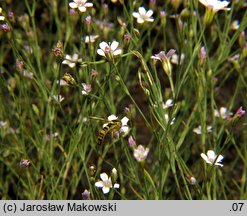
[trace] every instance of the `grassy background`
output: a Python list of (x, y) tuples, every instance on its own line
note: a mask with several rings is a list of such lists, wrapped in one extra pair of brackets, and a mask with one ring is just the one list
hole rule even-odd
[[(218, 12), (210, 26), (203, 25), (204, 6), (197, 1), (183, 1), (177, 9), (171, 1), (157, 1), (155, 6), (145, 1), (126, 1), (115, 4), (105, 0), (108, 8), (100, 1), (92, 1), (95, 6), (84, 13), (76, 13), (72, 15), (69, 11), (69, 1), (58, 0), (50, 1), (9, 1), (1, 2), (6, 22), (11, 27), (9, 32), (0, 31), (0, 120), (2, 121), (0, 129), (0, 198), (5, 199), (82, 199), (81, 193), (86, 189), (90, 191), (91, 199), (247, 199), (246, 179), (247, 175), (246, 117), (237, 120), (216, 118), (213, 111), (223, 106), (235, 113), (240, 106), (247, 107), (246, 35), (247, 17), (246, 6), (242, 0), (230, 3), (231, 10)], [(128, 136), (115, 139), (108, 135), (102, 147), (97, 144), (97, 135), (107, 118), (111, 113), (121, 118), (128, 115), (131, 130)], [(172, 47), (179, 56), (183, 53), (185, 57), (181, 64), (172, 64), (172, 78), (175, 92), (171, 91), (170, 83), (159, 62), (155, 65), (149, 57), (163, 50), (167, 52)], [(102, 172), (110, 173), (114, 166), (118, 171), (118, 182), (121, 188), (105, 195), (94, 184)], [(98, 44), (103, 41), (111, 42), (117, 40), (124, 53), (113, 62), (109, 62), (97, 54)], [(52, 51), (59, 40), (63, 43), (63, 54), (79, 54), (83, 64), (71, 68), (61, 63), (63, 59), (57, 58)], [(131, 134), (138, 143), (151, 149), (144, 164), (138, 163), (133, 156), (133, 150), (128, 144), (128, 138)], [(141, 5), (154, 10), (155, 22), (139, 25), (131, 14)], [(224, 156), (223, 168), (211, 166), (203, 161), (199, 154), (209, 149)], [(61, 79), (65, 73), (71, 74), (78, 85), (60, 86), (57, 81)], [(81, 94), (81, 83), (91, 83), (93, 92), (86, 96)], [(86, 35), (99, 34), (95, 43), (86, 44), (83, 39)], [(164, 110), (161, 103), (173, 98), (174, 106)], [(198, 55), (202, 46), (206, 47), (206, 59), (202, 62)], [(29, 167), (20, 167), (20, 159), (28, 159), (31, 163)], [(231, 29), (231, 23), (235, 20), (239, 20), (241, 26), (236, 30)], [(173, 126), (165, 120), (165, 114), (175, 118)], [(198, 125), (202, 126), (202, 134), (198, 135), (192, 132)], [(54, 101), (53, 96), (60, 94), (65, 98), (62, 102)], [(194, 176), (198, 182), (194, 185), (190, 185), (189, 176)], [(91, 26), (85, 23), (85, 19), (90, 14), (92, 18)], [(212, 133), (206, 133), (206, 125), (213, 125)], [(34, 77), (30, 78), (23, 75), (24, 71), (32, 73)], [(20, 61), (24, 61), (24, 67), (20, 68), (15, 64)], [(166, 18), (160, 18), (160, 11), (166, 11)], [(124, 38), (125, 33), (132, 37), (128, 43)], [(241, 56), (235, 61), (228, 60), (237, 54)], [(9, 11), (14, 11), (14, 17), (7, 16)], [(92, 76), (92, 71), (97, 71), (98, 76)], [(129, 108), (129, 112), (125, 113), (125, 107)]]

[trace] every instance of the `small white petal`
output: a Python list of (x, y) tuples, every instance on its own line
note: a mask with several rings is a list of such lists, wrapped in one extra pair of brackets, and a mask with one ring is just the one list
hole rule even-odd
[(110, 189), (109, 187), (103, 187), (102, 190), (104, 194), (105, 194), (109, 193)]
[(146, 9), (143, 7), (139, 7), (138, 12), (139, 10), (140, 15), (146, 15)]
[(102, 56), (106, 57), (105, 54), (105, 52), (101, 49), (97, 49), (97, 53)]
[(129, 131), (129, 127), (127, 126), (122, 126), (120, 130), (120, 134), (121, 133), (127, 134)]
[(72, 68), (76, 66), (76, 64), (72, 62), (73, 63), (69, 63), (68, 65), (71, 69)]
[(216, 162), (218, 162), (216, 163), (223, 161), (221, 160), (225, 158), (221, 155), (220, 154), (217, 158)]
[(108, 121), (117, 120), (118, 119), (115, 115), (112, 115), (108, 116)]
[(122, 126), (128, 125), (127, 124), (129, 120), (126, 116), (122, 118), (121, 121)]
[(101, 181), (99, 181), (95, 183), (95, 186), (101, 188), (104, 186), (103, 182)]
[(143, 20), (140, 16), (137, 20), (138, 23), (144, 23), (144, 18)]
[(85, 12), (86, 11), (86, 7), (84, 6), (80, 6), (77, 8), (81, 11), (79, 12)]
[(147, 17), (151, 17), (153, 15), (153, 11), (152, 10), (148, 10), (146, 14)]
[(86, 7), (93, 7), (93, 3), (89, 2), (84, 5)]
[(141, 15), (137, 12), (133, 12), (132, 14), (135, 18), (139, 18), (140, 16)]
[(212, 150), (208, 150), (207, 153), (208, 159), (210, 160), (212, 160), (210, 159), (215, 160), (216, 156), (215, 152)]
[(200, 154), (201, 156), (206, 162), (211, 164), (211, 161), (209, 161), (207, 156), (203, 153)]
[(78, 7), (78, 6), (75, 2), (71, 2), (70, 1), (69, 6), (74, 9)]
[(5, 17), (4, 16), (0, 16), (0, 21), (4, 21), (5, 19)]
[(151, 22), (155, 21), (154, 20), (153, 18), (149, 18), (147, 19), (146, 20), (146, 21)]
[(112, 51), (116, 50), (119, 44), (117, 41), (114, 41), (112, 42), (110, 47)]
[(100, 43), (99, 46), (103, 51), (107, 48), (105, 47), (109, 47), (109, 45), (104, 41)]
[(114, 188), (119, 188), (121, 186), (119, 184), (115, 183), (114, 186)]
[(119, 55), (123, 52), (122, 51), (121, 49), (118, 49), (114, 51), (113, 54), (115, 56)]
[(107, 181), (108, 179), (108, 175), (106, 173), (102, 173), (101, 172), (100, 177), (102, 181)]

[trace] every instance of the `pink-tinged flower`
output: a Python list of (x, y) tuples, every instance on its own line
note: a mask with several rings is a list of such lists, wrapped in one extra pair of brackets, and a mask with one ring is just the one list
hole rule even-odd
[(237, 110), (236, 115), (241, 118), (242, 117), (244, 116), (246, 111), (242, 108), (242, 106)]
[(10, 30), (10, 26), (9, 25), (5, 23), (6, 24), (2, 24), (1, 26), (1, 30), (5, 32), (9, 32)]
[(95, 183), (95, 186), (99, 188), (102, 188), (103, 193), (105, 194), (109, 193), (109, 192), (112, 187), (116, 189), (120, 187), (120, 185), (116, 183), (113, 186), (112, 183), (111, 177), (107, 177), (109, 176), (105, 173), (101, 173), (100, 176), (101, 180), (99, 180), (99, 181)]
[(150, 17), (153, 15), (153, 11), (151, 10), (145, 11), (147, 10), (143, 7), (139, 7), (138, 10), (138, 12), (133, 12), (132, 14), (137, 20), (137, 22), (141, 24), (145, 22), (153, 22), (154, 20), (154, 18)]
[(205, 47), (203, 45), (200, 49), (200, 51), (199, 56), (200, 60), (204, 61), (206, 58), (206, 53), (207, 55)]
[(151, 59), (153, 59), (161, 61), (162, 65), (163, 68), (165, 72), (169, 75), (170, 75), (172, 71), (172, 67), (170, 61), (171, 57), (175, 54), (176, 51), (174, 49), (170, 49), (165, 55), (165, 52), (163, 51), (159, 52), (161, 53), (156, 54), (153, 56), (151, 56)]
[(147, 157), (149, 152), (149, 148), (145, 148), (141, 145), (137, 145), (139, 146), (135, 149), (134, 148), (134, 152), (133, 155), (134, 153), (134, 158), (138, 161), (140, 162), (145, 160)]
[(20, 166), (24, 167), (28, 167), (30, 165), (30, 161), (25, 159), (22, 159), (20, 163)]
[(217, 156), (213, 150), (209, 150), (208, 149), (207, 154), (206, 156), (204, 153), (201, 153), (201, 156), (206, 162), (207, 163), (214, 165), (223, 167), (223, 163), (222, 165), (221, 162), (224, 157), (221, 155)]
[(67, 65), (71, 68), (75, 67), (77, 63), (83, 62), (82, 61), (82, 59), (80, 59), (78, 54), (73, 54), (73, 56), (67, 55), (65, 55), (65, 60), (63, 60), (62, 64), (66, 64)]
[(86, 1), (88, 0), (73, 0), (73, 2), (70, 2), (69, 5), (72, 9), (74, 9), (78, 8), (80, 12), (85, 12), (87, 8), (93, 7), (93, 3), (89, 2)]
[(229, 110), (225, 107), (221, 107), (219, 111), (218, 110), (214, 110), (214, 114), (216, 117), (220, 117), (224, 119), (226, 119), (232, 116), (234, 114), (232, 112), (228, 111)]
[(100, 49), (97, 49), (97, 53), (102, 56), (107, 57), (113, 57), (121, 54), (122, 52), (122, 50), (121, 49), (117, 49), (119, 44), (117, 41), (113, 41), (112, 43), (107, 43), (104, 41), (99, 44)]
[(132, 147), (136, 146), (136, 142), (132, 136), (131, 135), (128, 139), (128, 143), (130, 147)]
[(92, 88), (91, 84), (81, 83), (82, 87), (83, 87), (82, 94), (83, 95), (87, 95), (91, 92)]
[(159, 52), (161, 53), (156, 54), (153, 56), (151, 56), (152, 59), (156, 59), (162, 62), (163, 61), (170, 61), (170, 58), (173, 57), (171, 56), (175, 54), (176, 50), (172, 49), (170, 49), (167, 53), (166, 55), (164, 51)]
[(89, 200), (90, 198), (90, 192), (89, 191), (85, 189), (83, 193), (82, 194), (82, 199), (85, 200)]
[(199, 2), (203, 4), (206, 7), (213, 10), (215, 12), (219, 11), (220, 10), (230, 10), (230, 8), (226, 8), (229, 4), (231, 2), (227, 1), (213, 0), (199, 0)]

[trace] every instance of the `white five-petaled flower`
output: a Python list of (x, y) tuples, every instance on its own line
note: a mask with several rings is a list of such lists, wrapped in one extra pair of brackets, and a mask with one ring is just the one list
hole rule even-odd
[(122, 50), (121, 49), (117, 49), (119, 44), (117, 41), (113, 41), (112, 43), (107, 43), (104, 41), (99, 44), (100, 49), (97, 49), (97, 53), (102, 56), (106, 57), (109, 56), (113, 57), (121, 54), (122, 52)]
[(223, 167), (223, 163), (222, 165), (221, 162), (224, 157), (222, 155), (218, 155), (218, 157), (213, 150), (208, 150), (207, 153), (207, 155), (203, 153), (201, 153), (201, 156), (206, 162), (207, 163), (214, 165)]
[(71, 2), (70, 1), (69, 6), (74, 9), (78, 8), (80, 12), (85, 12), (87, 8), (92, 7), (93, 7), (93, 3), (89, 2), (86, 1), (88, 0), (73, 0), (73, 2)]
[(89, 35), (85, 36), (85, 43), (94, 43), (99, 36), (100, 35), (90, 35), (88, 36)]
[(116, 183), (113, 186), (112, 183), (111, 177), (107, 177), (109, 176), (105, 173), (101, 173), (100, 176), (101, 180), (95, 183), (95, 186), (101, 188), (102, 188), (103, 193), (105, 194), (109, 193), (110, 189), (111, 187), (112, 189), (112, 185), (114, 188), (119, 188), (120, 186), (120, 185)]
[[(201, 126), (197, 126), (199, 127), (193, 129), (193, 132), (197, 134), (202, 134), (202, 130)], [(208, 133), (212, 132), (212, 126), (207, 126), (207, 131)]]
[(138, 145), (138, 147), (134, 149), (134, 154), (133, 152), (134, 158), (138, 161), (144, 161), (147, 157), (149, 152), (149, 148), (145, 148), (141, 145)]
[(137, 22), (141, 24), (142, 23), (147, 22), (145, 21), (149, 22), (153, 22), (154, 20), (154, 18), (150, 17), (153, 15), (153, 11), (151, 10), (145, 11), (147, 10), (143, 7), (139, 7), (138, 10), (138, 12), (133, 12), (132, 14), (137, 20)]
[(162, 104), (163, 109), (166, 109), (173, 106), (173, 100), (172, 99), (168, 99), (165, 103)]
[(87, 95), (91, 92), (92, 88), (91, 84), (81, 83), (82, 87), (83, 87), (82, 94), (83, 95)]
[(226, 8), (229, 4), (231, 2), (227, 1), (213, 0), (199, 0), (199, 2), (203, 4), (206, 7), (213, 10), (215, 12), (219, 11), (220, 10), (230, 10), (230, 8)]
[(79, 59), (79, 55), (77, 54), (73, 54), (72, 58), (71, 56), (67, 54), (66, 56), (65, 54), (65, 60), (63, 60), (62, 64), (65, 64), (72, 68), (76, 66), (76, 63), (82, 62), (82, 59)]
[(214, 110), (214, 114), (216, 117), (220, 117), (224, 119), (226, 119), (232, 116), (234, 114), (232, 112), (228, 111), (229, 110), (225, 107), (221, 107), (219, 111), (218, 110)]
[[(124, 135), (125, 136), (129, 131), (129, 126), (127, 124), (129, 120), (127, 117), (123, 117), (121, 120), (121, 128), (117, 131), (115, 133), (116, 136), (118, 137), (120, 133)], [(117, 118), (115, 115), (112, 115), (108, 116), (108, 121), (117, 120), (118, 120), (118, 116)], [(107, 123), (102, 126), (104, 127), (108, 124)]]

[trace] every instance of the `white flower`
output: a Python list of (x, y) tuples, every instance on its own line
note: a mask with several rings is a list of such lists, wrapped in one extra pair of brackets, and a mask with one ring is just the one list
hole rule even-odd
[(133, 12), (132, 15), (136, 18), (138, 23), (144, 23), (145, 21), (149, 22), (153, 22), (154, 20), (154, 18), (150, 17), (153, 15), (153, 11), (151, 10), (145, 11), (147, 10), (143, 7), (139, 7), (138, 10), (140, 12)]
[(224, 157), (221, 155), (217, 156), (213, 150), (208, 150), (207, 153), (207, 155), (203, 154), (205, 153), (201, 153), (201, 157), (206, 161), (206, 163), (212, 164), (214, 165), (223, 167), (223, 163), (222, 165), (221, 162)]
[(76, 66), (76, 63), (78, 63), (82, 61), (82, 59), (79, 59), (79, 55), (77, 54), (73, 54), (72, 58), (71, 56), (67, 54), (66, 56), (65, 54), (65, 60), (63, 60), (62, 64), (66, 64), (70, 67), (72, 68)]
[(230, 10), (230, 8), (226, 8), (230, 2), (228, 1), (212, 0), (199, 0), (199, 2), (203, 4), (206, 7), (213, 10), (215, 12), (216, 12), (220, 10)]
[(100, 35), (90, 35), (88, 36), (89, 35), (85, 36), (85, 43), (94, 43), (99, 36)]
[(107, 43), (104, 41), (99, 44), (100, 49), (97, 49), (97, 53), (102, 56), (106, 57), (106, 55), (115, 56), (119, 55), (123, 52), (122, 51), (121, 49), (117, 49), (117, 48), (119, 44), (117, 41), (113, 41), (112, 43)]
[[(170, 118), (169, 119), (169, 115), (167, 114), (165, 114), (166, 123), (168, 123)], [(173, 118), (170, 123), (170, 125), (173, 125), (175, 120), (175, 118)]]
[[(116, 137), (117, 135), (118, 137), (121, 132), (124, 136), (125, 135), (129, 132), (129, 126), (127, 124), (129, 120), (127, 117), (123, 117), (121, 120), (121, 128), (115, 133)], [(116, 120), (119, 118), (114, 115), (110, 115), (109, 117), (108, 115), (108, 121)], [(102, 126), (104, 127), (108, 124), (107, 123)]]
[[(102, 188), (103, 193), (105, 194), (109, 193), (110, 189), (111, 188), (112, 188), (112, 182), (110, 176), (108, 179), (108, 175), (105, 173), (101, 173), (100, 176), (101, 180), (95, 183), (96, 188), (97, 187)], [(115, 188), (119, 188), (120, 186), (119, 184), (115, 183), (113, 186)]]
[[(193, 129), (193, 132), (197, 134), (202, 134), (202, 130), (201, 126), (197, 126), (199, 127)], [(212, 126), (207, 126), (207, 131), (208, 133), (212, 132)]]
[(88, 95), (91, 91), (92, 89), (91, 84), (88, 84), (88, 85), (85, 83), (81, 83), (82, 87), (83, 87), (82, 94), (83, 95)]
[(57, 102), (59, 103), (63, 101), (64, 99), (65, 98), (60, 95), (53, 95), (53, 99)]
[(215, 110), (214, 109), (214, 114), (216, 117), (220, 117), (224, 119), (226, 119), (233, 115), (233, 113), (228, 111), (229, 110), (225, 107), (221, 107), (220, 110), (221, 111)]
[(168, 99), (165, 103), (162, 104), (163, 109), (166, 109), (173, 106), (173, 100), (172, 99)]
[(73, 0), (73, 2), (71, 2), (70, 1), (69, 6), (74, 9), (78, 8), (80, 12), (85, 12), (87, 8), (92, 7), (93, 7), (93, 3), (89, 2), (86, 1), (88, 0)]
[(144, 161), (147, 157), (149, 152), (149, 148), (145, 148), (141, 145), (137, 145), (139, 146), (135, 149), (134, 148), (134, 152), (133, 154), (136, 160), (139, 161)]

